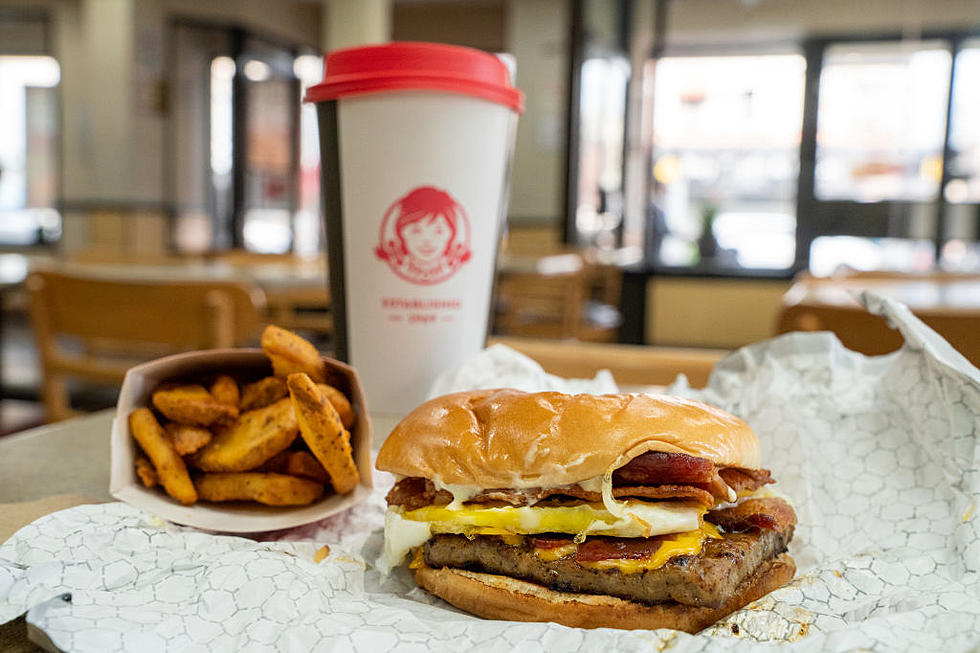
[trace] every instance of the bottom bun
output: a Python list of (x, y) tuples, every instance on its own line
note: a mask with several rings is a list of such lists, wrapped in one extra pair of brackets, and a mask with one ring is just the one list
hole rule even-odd
[(696, 633), (751, 602), (788, 583), (796, 573), (795, 561), (787, 554), (782, 554), (759, 567), (754, 575), (746, 579), (726, 603), (717, 608), (697, 607), (676, 603), (649, 605), (610, 596), (560, 592), (532, 583), (510, 577), (445, 567), (440, 569), (423, 566), (415, 570), (416, 581), (425, 589), (460, 609), (488, 619), (534, 622), (550, 621), (572, 627), (591, 628), (652, 629), (667, 628)]

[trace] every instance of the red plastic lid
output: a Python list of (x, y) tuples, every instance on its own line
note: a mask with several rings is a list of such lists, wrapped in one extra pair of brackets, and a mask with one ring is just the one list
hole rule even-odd
[(508, 69), (502, 61), (492, 54), (465, 47), (416, 42), (394, 42), (389, 44), (356, 47), (337, 50), (326, 55), (324, 78), (322, 82), (308, 89), (304, 99), (309, 102), (317, 102), (349, 96), (397, 90), (432, 90), (463, 94), (504, 105), (519, 113), (524, 110), (524, 94), (512, 86)]

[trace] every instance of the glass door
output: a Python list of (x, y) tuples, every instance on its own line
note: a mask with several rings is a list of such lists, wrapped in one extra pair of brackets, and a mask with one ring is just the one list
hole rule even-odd
[[(261, 253), (283, 253), (292, 250), (300, 203), (300, 80), (297, 72), (310, 67), (297, 64), (297, 49), (258, 38), (238, 28), (223, 28), (176, 20), (172, 38), (174, 56), (171, 131), (171, 194), (177, 207), (174, 240), (177, 250), (188, 252), (242, 248)], [(312, 230), (308, 216), (302, 222), (307, 232)], [(317, 209), (308, 205), (304, 216)], [(319, 250), (319, 241), (314, 237), (314, 247)]]
[(976, 251), (968, 240), (976, 238), (976, 204), (980, 187), (975, 175), (980, 139), (974, 118), (980, 110), (980, 93), (977, 89), (977, 44), (953, 33), (921, 40), (882, 39), (871, 41), (818, 41), (807, 43), (808, 61), (814, 65), (815, 76), (808, 78), (807, 108), (804, 123), (804, 153), (800, 175), (797, 264), (821, 276), (841, 268), (925, 271), (940, 263), (948, 267), (976, 267)]
[(943, 268), (951, 270), (980, 270), (980, 168), (980, 59), (980, 39), (972, 39), (964, 42), (955, 56), (950, 123), (948, 169), (943, 190), (945, 205), (940, 263)]
[(653, 80), (652, 120), (653, 124), (652, 177), (647, 210), (646, 259), (656, 266), (696, 267), (707, 270), (736, 269), (777, 270), (790, 268), (794, 260), (795, 205), (806, 60), (796, 52), (773, 54), (663, 57), (648, 65), (647, 76)]
[(292, 248), (292, 222), (297, 202), (298, 180), (298, 130), (300, 85), (294, 73), (294, 53), (285, 48), (252, 38), (246, 40), (244, 49), (236, 60), (241, 69), (240, 86), (243, 106), (238, 112), (244, 119), (243, 132), (236, 133), (245, 152), (237, 161), (243, 168), (244, 190), (240, 204), (242, 245), (249, 250), (262, 253), (284, 253)]

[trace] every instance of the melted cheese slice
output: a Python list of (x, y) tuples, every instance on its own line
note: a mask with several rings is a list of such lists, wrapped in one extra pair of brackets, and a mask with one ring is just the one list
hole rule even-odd
[(430, 506), (406, 512), (391, 506), (386, 513), (384, 554), (378, 565), (385, 571), (399, 564), (410, 549), (421, 545), (436, 533), (451, 533), (467, 535), (565, 533), (583, 537), (587, 535), (602, 535), (622, 537), (645, 537), (698, 530), (705, 509), (698, 503), (676, 502), (645, 503), (641, 501), (617, 502), (617, 514), (613, 514), (601, 504), (546, 507), (529, 506), (515, 507), (493, 507), (465, 506), (459, 509), (450, 509), (446, 506)]
[[(636, 573), (661, 567), (674, 557), (684, 555), (699, 555), (706, 540), (722, 538), (718, 529), (710, 523), (702, 523), (701, 527), (697, 530), (677, 534), (661, 540), (659, 548), (651, 555), (643, 558), (627, 559), (611, 559), (589, 562), (578, 562), (583, 567), (593, 569), (614, 569), (626, 574)], [(552, 548), (534, 548), (533, 553), (542, 561), (548, 562), (575, 555), (578, 545), (571, 543), (566, 545)]]
[(658, 549), (649, 557), (634, 559), (609, 559), (592, 562), (579, 562), (582, 567), (594, 569), (615, 569), (625, 574), (630, 574), (658, 568), (667, 563), (671, 558), (683, 555), (700, 555), (705, 540), (711, 538), (721, 538), (719, 532), (713, 525), (705, 523), (700, 529), (678, 534), (662, 541)]
[(577, 545), (572, 543), (561, 546), (552, 548), (543, 548), (535, 547), (533, 551), (536, 556), (542, 561), (549, 562), (574, 555), (577, 550)]

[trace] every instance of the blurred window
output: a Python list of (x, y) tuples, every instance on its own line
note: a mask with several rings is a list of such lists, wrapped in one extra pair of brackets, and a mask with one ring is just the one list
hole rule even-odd
[(841, 267), (861, 270), (880, 269), (916, 272), (938, 265), (944, 269), (968, 271), (980, 268), (980, 249), (977, 244), (980, 210), (980, 129), (976, 118), (980, 113), (980, 40), (952, 33), (923, 40), (885, 38), (875, 41), (849, 42), (813, 41), (806, 49), (820, 65), (818, 101), (803, 136), (815, 153), (814, 165), (803, 170), (800, 199), (801, 263), (808, 257), (810, 271), (820, 275)]
[(947, 205), (947, 230), (944, 236), (949, 239), (942, 245), (940, 265), (947, 270), (973, 271), (980, 270), (980, 182), (980, 99), (980, 39), (969, 39), (964, 41), (955, 58), (949, 144), (950, 149), (948, 179), (943, 190), (943, 198)]
[(793, 264), (795, 253), (795, 206), (806, 60), (797, 53), (744, 56), (665, 57), (647, 66), (647, 76), (653, 76), (653, 178), (648, 206), (647, 258), (671, 266), (707, 264), (723, 267), (786, 269)]
[(283, 253), (291, 249), (293, 239), (292, 222), (298, 184), (295, 155), (298, 145), (295, 129), (299, 107), (299, 86), (294, 75), (294, 57), (288, 50), (250, 38), (243, 54), (238, 60), (244, 77), (245, 108), (245, 190), (242, 223), (244, 248), (263, 253)]
[(319, 216), (319, 158), (314, 108), (301, 105), (302, 86), (315, 83), (321, 72), (319, 56), (298, 53), (296, 48), (259, 38), (239, 29), (225, 29), (178, 20), (174, 32), (176, 59), (173, 107), (176, 137), (173, 153), (175, 187), (173, 191), (178, 210), (174, 240), (181, 251), (200, 251), (238, 247), (261, 253), (293, 252), (314, 255), (321, 250), (322, 240)]
[[(573, 76), (569, 79), (571, 91), (569, 114), (574, 121), (567, 131), (567, 157), (564, 215), (564, 232), (569, 245), (595, 246), (603, 250), (612, 250), (622, 245), (624, 221), (624, 142), (626, 131), (628, 87), (632, 72), (629, 55), (630, 23), (629, 3), (618, 0), (592, 0), (571, 3), (570, 57), (573, 63)], [(554, 149), (562, 131), (553, 125), (542, 123), (533, 127), (538, 148), (543, 152)]]
[(950, 132), (951, 159), (950, 164), (950, 178), (944, 190), (945, 200), (953, 204), (970, 203), (980, 203), (980, 40), (971, 40), (966, 42), (956, 57)]
[(926, 272), (933, 266), (935, 259), (934, 246), (932, 240), (888, 238), (869, 238), (850, 236), (819, 236), (811, 242), (809, 271), (816, 276), (830, 276), (842, 269), (847, 269), (864, 271), (881, 270), (903, 272)]
[[(324, 246), (324, 226), (320, 216), (320, 159), (317, 116), (315, 104), (303, 102), (300, 108), (299, 195), (293, 222), (293, 249), (297, 254), (311, 256), (316, 255)], [(299, 80), (304, 94), (307, 88), (320, 82), (322, 78), (323, 57), (316, 55), (301, 55), (294, 61), (294, 73)]]
[(170, 35), (174, 60), (170, 66), (168, 105), (172, 142), (169, 150), (171, 158), (170, 192), (176, 211), (173, 240), (178, 251), (192, 254), (232, 246), (233, 162), (232, 131), (233, 87), (236, 65), (233, 56), (233, 37), (230, 30), (176, 20)]
[(58, 102), (57, 87), (60, 82), (60, 66), (52, 56), (0, 56), (0, 167), (0, 246), (27, 246), (57, 241), (61, 234), (61, 217), (56, 208), (59, 184), (58, 171)]
[(826, 47), (820, 81), (817, 135), (815, 194), (818, 199), (875, 202), (890, 200), (929, 201), (935, 199), (942, 171), (942, 158), (951, 55), (943, 42), (844, 43)]
[(620, 225), (623, 215), (623, 144), (626, 110), (626, 95), (630, 74), (629, 61), (622, 57), (610, 56), (586, 59), (583, 63), (581, 73), (578, 192), (576, 211), (576, 229), (579, 243), (611, 247), (615, 245), (615, 231)]

